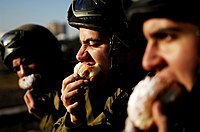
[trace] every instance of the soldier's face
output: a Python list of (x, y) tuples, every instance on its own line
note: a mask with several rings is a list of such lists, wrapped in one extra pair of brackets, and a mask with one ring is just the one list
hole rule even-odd
[(154, 70), (160, 74), (168, 71), (173, 74), (174, 78), (180, 83), (186, 87), (188, 91), (190, 91), (196, 79), (197, 74), (199, 66), (199, 62), (198, 47), (199, 41), (198, 26), (188, 23), (175, 22), (169, 19), (161, 18), (153, 18), (145, 21), (143, 25), (143, 31), (144, 35), (147, 40), (147, 46), (144, 55), (142, 63), (144, 69), (149, 71)]
[(109, 55), (109, 37), (102, 33), (97, 31), (85, 28), (80, 28), (80, 38), (81, 46), (76, 56), (77, 60), (83, 62), (87, 62), (91, 65), (93, 65), (97, 63), (101, 68), (101, 72), (99, 73), (103, 76), (104, 80), (108, 73), (111, 63), (111, 58)]

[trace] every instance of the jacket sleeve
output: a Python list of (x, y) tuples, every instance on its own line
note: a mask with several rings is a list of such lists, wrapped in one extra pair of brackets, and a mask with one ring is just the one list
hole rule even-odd
[[(86, 121), (83, 121), (82, 124), (76, 125), (71, 124), (70, 121), (69, 113), (67, 113), (56, 122), (54, 126), (53, 132), (79, 132), (83, 131), (92, 132), (105, 132), (109, 131), (120, 132), (123, 130), (126, 117), (127, 117), (126, 106), (128, 98), (128, 94), (124, 92), (120, 89), (117, 89), (113, 95), (107, 98), (107, 100), (105, 103), (104, 107), (100, 113), (95, 117), (93, 119), (89, 119), (90, 116), (87, 116)], [(85, 108), (91, 109), (92, 106), (88, 106)], [(90, 115), (94, 114), (91, 111)], [(89, 100), (85, 101), (88, 102)]]

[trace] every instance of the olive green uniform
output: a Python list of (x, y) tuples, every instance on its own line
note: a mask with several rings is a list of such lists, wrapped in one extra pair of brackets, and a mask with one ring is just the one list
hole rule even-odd
[(54, 130), (52, 131), (57, 132), (66, 132), (93, 131), (93, 132), (100, 131), (113, 131), (117, 132), (118, 131), (122, 131), (124, 127), (125, 119), (127, 116), (127, 102), (129, 95), (128, 93), (123, 90), (119, 88), (114, 88), (115, 92), (112, 92), (112, 94), (108, 93), (108, 94), (98, 91), (94, 92), (88, 88), (85, 93), (85, 97), (86, 103), (85, 105), (86, 109), (86, 121), (85, 121), (78, 125), (72, 125), (70, 122), (69, 113), (67, 113), (55, 123)]

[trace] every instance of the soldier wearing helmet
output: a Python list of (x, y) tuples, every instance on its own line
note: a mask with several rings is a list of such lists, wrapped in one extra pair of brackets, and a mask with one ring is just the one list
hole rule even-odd
[[(199, 34), (200, 24), (200, 16), (199, 12), (200, 10), (198, 2), (194, 0), (190, 1), (184, 0), (139, 0), (134, 2), (129, 10), (128, 17), (130, 21), (133, 33), (133, 35), (138, 37), (142, 37), (146, 39), (146, 49), (143, 57), (142, 64), (143, 68), (147, 71), (154, 71), (156, 76), (159, 78), (165, 77), (165, 80), (172, 80), (178, 85), (182, 87), (183, 93), (183, 97), (179, 101), (175, 100), (171, 106), (167, 105), (160, 99), (156, 100), (151, 104), (151, 108), (154, 121), (153, 127), (155, 131), (164, 132), (187, 132), (200, 131), (199, 124), (200, 123), (195, 120), (199, 120), (200, 116), (200, 105), (199, 107), (200, 93), (199, 77), (200, 56), (199, 52), (200, 48)], [(135, 132), (136, 126), (129, 120), (127, 128), (133, 125), (131, 130)], [(138, 36), (139, 31), (144, 36)], [(144, 131), (150, 131), (149, 129)], [(171, 87), (166, 87), (169, 89)]]
[(42, 131), (51, 131), (54, 123), (58, 117), (64, 114), (62, 103), (57, 100), (60, 95), (60, 91), (62, 79), (71, 72), (71, 64), (66, 63), (63, 57), (63, 53), (61, 49), (61, 45), (54, 35), (50, 31), (44, 27), (36, 24), (25, 24), (7, 32), (1, 37), (0, 42), (0, 52), (2, 59), (4, 63), (8, 68), (10, 70), (16, 73), (19, 78), (18, 84), (20, 89), (27, 90), (24, 96), (24, 100), (27, 106), (28, 112), (32, 114), (41, 120), (40, 126)]
[[(62, 94), (61, 98), (67, 111), (66, 115), (55, 124), (55, 131), (111, 131), (120, 132), (124, 126), (124, 121), (127, 114), (126, 107), (129, 94), (136, 82), (143, 77), (145, 73), (141, 68), (140, 61), (143, 49), (136, 49), (134, 43), (130, 41), (128, 23), (122, 4), (120, 0), (73, 0), (68, 11), (68, 24), (76, 28), (81, 32), (79, 33), (81, 46), (75, 58), (79, 61), (79, 65), (83, 64), (82, 67), (74, 68), (79, 70), (64, 79), (62, 89)], [(100, 66), (98, 71), (91, 80), (79, 73), (84, 67), (85, 62), (88, 67)], [(87, 74), (85, 71), (83, 74)]]
[[(39, 26), (30, 25), (26, 24), (28, 25), (24, 25), (12, 30), (4, 34), (1, 39), (2, 44), (4, 51), (2, 51), (2, 59), (8, 68), (13, 69), (9, 67), (11, 66), (12, 67), (11, 61), (10, 60), (16, 55), (23, 52), (23, 53), (28, 54), (30, 50), (33, 51), (33, 50), (43, 57), (47, 59), (50, 57), (47, 56), (51, 55), (50, 58), (56, 56), (55, 57), (63, 58), (62, 57), (62, 55), (61, 46), (59, 42), (48, 30), (44, 28)], [(55, 55), (49, 53), (55, 52)], [(30, 55), (32, 54), (31, 52)], [(28, 45), (27, 43), (28, 41)]]

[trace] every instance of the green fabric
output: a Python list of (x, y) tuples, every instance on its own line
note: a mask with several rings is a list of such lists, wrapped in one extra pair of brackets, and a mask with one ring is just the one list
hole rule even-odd
[(53, 124), (55, 123), (53, 119), (52, 115), (47, 115), (43, 117), (40, 123), (40, 128), (42, 132), (51, 132), (53, 128)]
[[(101, 95), (92, 96), (90, 95), (90, 91), (88, 88), (85, 94), (86, 103), (85, 107), (87, 112), (86, 118), (86, 122), (81, 122), (83, 123), (76, 126), (73, 126), (70, 122), (69, 114), (67, 113), (56, 122), (54, 126), (53, 132), (67, 132), (92, 131), (94, 132), (99, 131), (108, 131), (108, 130), (117, 132), (118, 131), (122, 131), (124, 127), (124, 123), (127, 116), (127, 101), (129, 97), (127, 93), (118, 87), (111, 96), (107, 96), (104, 103), (101, 108), (97, 108), (95, 107), (99, 105), (93, 103), (96, 102), (101, 102), (105, 99), (101, 98)], [(100, 107), (102, 105), (99, 103)]]
[(40, 128), (42, 132), (51, 132), (55, 123), (59, 118), (63, 116), (66, 110), (62, 104), (61, 100), (59, 98), (58, 92), (56, 92), (56, 94), (53, 98), (54, 108), (49, 108), (49, 110), (50, 112), (41, 119), (40, 124)]

